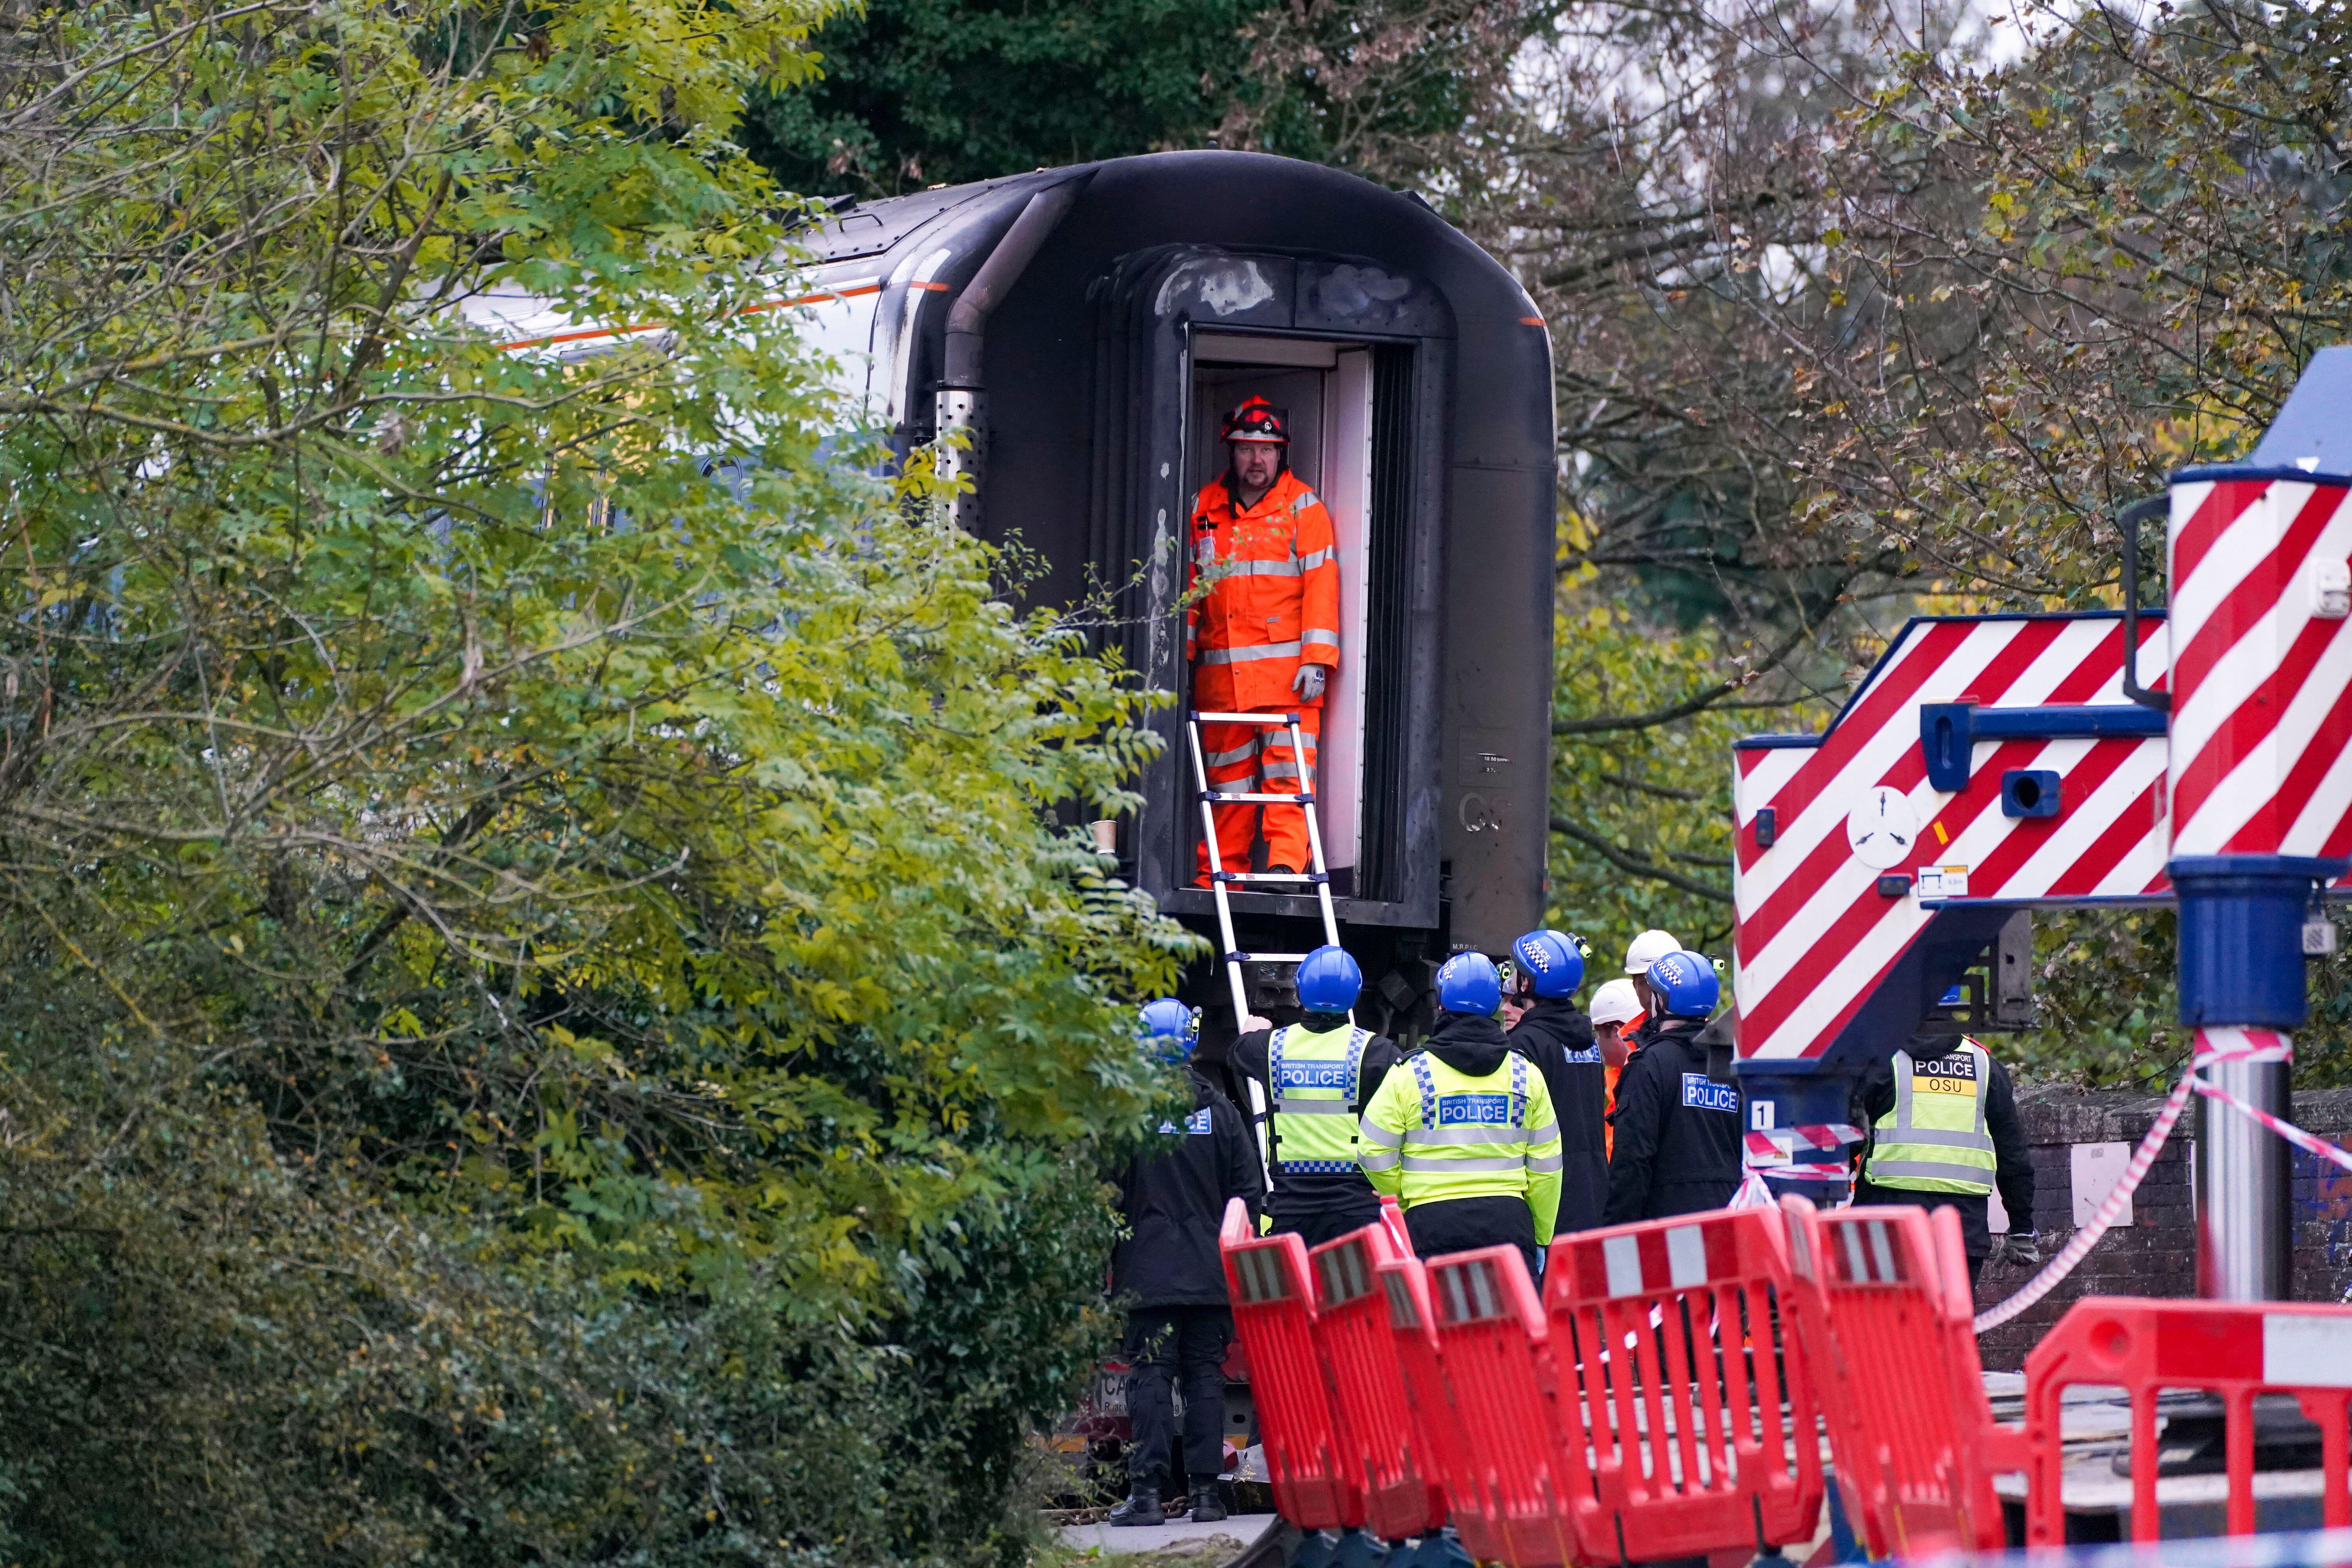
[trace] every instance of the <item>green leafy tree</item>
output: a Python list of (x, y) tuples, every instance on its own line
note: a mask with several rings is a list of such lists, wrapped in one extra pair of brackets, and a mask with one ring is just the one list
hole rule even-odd
[(811, 43), (822, 61), (822, 77), (764, 91), (756, 98), (744, 133), (751, 153), (791, 188), (814, 194), (885, 195), (1171, 147), (1201, 145), (1216, 124), (1250, 55), (1243, 25), (1266, 0), (1008, 4), (996, 0), (871, 0), (834, 16)]
[(779, 311), (779, 193), (734, 142), (748, 90), (803, 80), (819, 10), (793, 2), (417, 13), (370, 0), (80, 8), (8, 31), (0, 79), (0, 250), (10, 301), (0, 320), (0, 1555), (29, 1563), (998, 1562), (1020, 1558), (1019, 1441), (1090, 1364), (1108, 1215), (1090, 1172), (1168, 1088), (1128, 1042), (1131, 999), (1167, 985), (1190, 943), (1054, 823), (1065, 802), (1114, 814), (1148, 745), (1134, 683), (1052, 618), (1015, 613), (992, 584), (1014, 563), (945, 525), (924, 463), (878, 482)]
[(2352, 267), (2341, 234), (2347, 98), (2340, 60), (2347, 23), (2339, 8), (2267, 10), (2221, 1), (2130, 18), (2115, 10), (2030, 6), (2019, 15), (2030, 47), (2023, 60), (1996, 70), (1931, 54), (1901, 55), (1892, 79), (1854, 110), (1832, 164), (1825, 237), (1843, 341), (1818, 346), (1805, 379), (1820, 416), (1806, 455), (1821, 508), (1869, 508), (1906, 549), (1962, 588), (2014, 602), (2113, 603), (2117, 585), (2113, 514), (2185, 463), (2242, 453), (2269, 421), (2312, 351), (2352, 331)]
[[(2343, 238), (2347, 107), (2341, 9), (2252, 7), (2230, 0), (2146, 10), (2029, 5), (1984, 29), (1962, 8), (1827, 7), (1797, 1), (1738, 8), (1594, 6), (1532, 14), (1523, 47), (1459, 56), (1458, 119), (1426, 126), (1403, 114), (1381, 159), (1517, 269), (1553, 328), (1564, 502), (1554, 721), (1554, 915), (1615, 934), (1643, 924), (1718, 930), (1728, 892), (1727, 741), (1742, 730), (1819, 728), (1910, 613), (2100, 607), (2119, 602), (2114, 512), (2186, 463), (2242, 454), (2276, 409), (2311, 352), (2352, 331), (2352, 273)], [(2099, 1083), (2177, 1072), (2168, 917), (2083, 913), (2043, 921), (2036, 946), (2046, 1025), (2016, 1047), (2034, 1071)], [(2305, 1083), (2341, 1076), (2352, 990), (2338, 959), (2314, 967), (2315, 1018), (2299, 1047)], [(1369, 38), (1410, 6), (1360, 0), (1284, 14), (1317, 19), (1315, 37)], [(1358, 91), (1354, 124), (1381, 123), (1376, 85)]]
[(1498, 150), (1496, 132), (1517, 120), (1509, 97), (1511, 62), (1562, 8), (1541, 0), (1276, 0), (1254, 15), (1245, 27), (1249, 67), (1217, 129), (1217, 143), (1328, 163), (1443, 201), (1457, 212), (1486, 190)]
[[(2241, 455), (2273, 416), (2312, 351), (2352, 331), (2352, 280), (2340, 226), (2347, 179), (2346, 16), (2336, 7), (2265, 9), (2210, 0), (2142, 13), (2033, 5), (2016, 13), (2025, 48), (1999, 68), (1935, 50), (1895, 53), (1886, 79), (1842, 119), (1818, 205), (1830, 307), (1797, 357), (1804, 531), (1868, 529), (1966, 608), (2090, 607), (2119, 604), (2116, 512), (2188, 463)], [(2068, 916), (2046, 922), (2036, 944), (2047, 1026), (2020, 1043), (2033, 1070), (2091, 1082), (2129, 1082), (2177, 1075), (2188, 1044), (2173, 1018), (2170, 916)], [(2315, 1019), (2298, 1040), (2300, 1082), (2340, 1082), (2347, 1070), (2347, 973), (2340, 958), (2314, 967)]]
[[(1554, 745), (1550, 920), (1595, 943), (1596, 975), (1615, 975), (1626, 943), (1643, 929), (1666, 928), (1690, 949), (1729, 960), (1732, 910), (1728, 874), (1733, 740), (1759, 727), (1790, 726), (1788, 718), (1762, 721), (1749, 702), (1713, 703), (1674, 721), (1651, 717), (1687, 698), (1696, 676), (1717, 663), (1718, 655), (1704, 641), (1645, 622), (1625, 607), (1577, 595), (1556, 616), (1555, 725), (1569, 733)], [(1744, 672), (1726, 665), (1727, 678), (1737, 683)]]

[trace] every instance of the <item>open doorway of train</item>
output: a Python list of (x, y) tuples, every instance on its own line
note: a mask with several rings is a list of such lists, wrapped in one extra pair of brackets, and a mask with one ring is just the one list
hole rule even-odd
[(1335, 897), (1352, 897), (1359, 891), (1365, 856), (1365, 777), (1374, 499), (1374, 351), (1369, 344), (1197, 331), (1192, 338), (1186, 452), (1188, 493), (1194, 493), (1228, 468), (1228, 455), (1219, 437), (1224, 414), (1248, 396), (1263, 396), (1283, 413), (1290, 437), (1288, 465), (1322, 501), (1332, 518), (1340, 578), (1340, 660), (1325, 698), (1315, 777), (1318, 817)]

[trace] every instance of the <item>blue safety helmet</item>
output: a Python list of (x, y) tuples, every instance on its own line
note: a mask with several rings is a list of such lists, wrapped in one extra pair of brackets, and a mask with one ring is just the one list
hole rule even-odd
[(1362, 973), (1356, 961), (1341, 947), (1327, 944), (1310, 951), (1300, 963), (1295, 975), (1299, 1006), (1306, 1012), (1344, 1014), (1355, 1005), (1362, 988)]
[(1585, 964), (1580, 946), (1574, 937), (1554, 930), (1541, 929), (1521, 935), (1511, 945), (1517, 973), (1525, 979), (1525, 989), (1539, 998), (1562, 998), (1571, 995), (1582, 983)]
[(1145, 1005), (1139, 1011), (1139, 1037), (1160, 1059), (1179, 1063), (1190, 1058), (1198, 1040), (1198, 1021), (1194, 1011), (1174, 998), (1160, 998)]
[(1440, 1010), (1490, 1017), (1501, 1005), (1500, 976), (1494, 963), (1480, 952), (1461, 952), (1446, 960), (1436, 974)]
[(1711, 1016), (1720, 997), (1720, 983), (1711, 962), (1702, 955), (1684, 950), (1666, 954), (1653, 962), (1645, 976), (1661, 1012), (1669, 1016), (1704, 1018)]

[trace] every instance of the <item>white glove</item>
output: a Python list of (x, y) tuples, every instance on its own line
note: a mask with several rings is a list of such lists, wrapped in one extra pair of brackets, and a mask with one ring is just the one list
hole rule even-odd
[(1293, 689), (1301, 700), (1310, 701), (1319, 700), (1324, 696), (1328, 676), (1328, 667), (1313, 664), (1303, 664), (1293, 679)]

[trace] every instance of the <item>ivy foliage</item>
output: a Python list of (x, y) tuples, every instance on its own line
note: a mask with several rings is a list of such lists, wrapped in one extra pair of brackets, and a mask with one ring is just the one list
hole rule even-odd
[(28, 1563), (973, 1563), (1018, 1559), (1019, 1441), (1092, 1363), (1108, 1217), (1092, 1170), (1169, 1090), (1127, 1041), (1131, 998), (1167, 987), (1191, 940), (1117, 884), (1055, 813), (1115, 814), (1149, 745), (1135, 683), (1052, 618), (1014, 612), (993, 583), (1013, 564), (942, 522), (924, 464), (886, 484), (791, 334), (785, 197), (736, 144), (746, 93), (804, 81), (822, 9), (797, 0), (418, 12), (370, 0), (192, 4), (51, 11), (0, 45), (0, 478), (9, 502), (0, 555), (0, 1559)]

